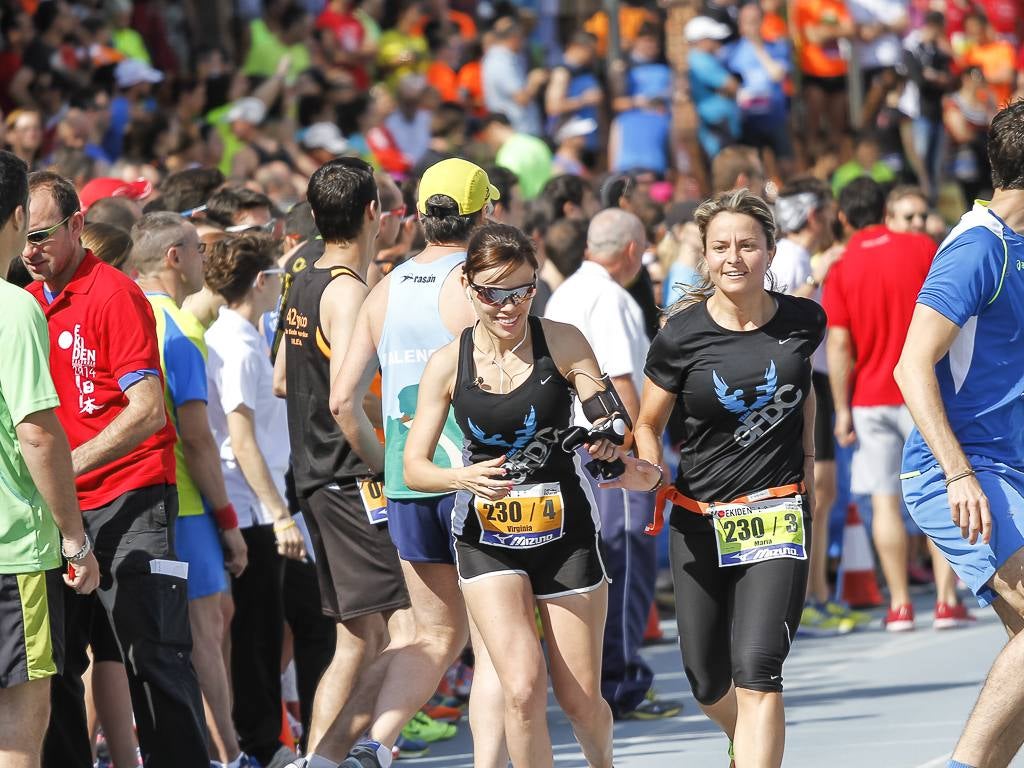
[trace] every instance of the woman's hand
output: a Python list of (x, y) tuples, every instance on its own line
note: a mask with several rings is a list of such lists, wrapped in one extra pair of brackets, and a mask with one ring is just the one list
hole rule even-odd
[(275, 522), (273, 526), (276, 540), (278, 553), (284, 557), (296, 560), (305, 560), (307, 555), (303, 535), (292, 517)]
[(504, 479), (506, 472), (502, 467), (507, 457), (502, 456), (497, 458), (472, 464), (455, 470), (457, 487), (471, 492), (477, 496), (492, 501), (506, 497), (513, 484)]
[(667, 476), (663, 469), (652, 463), (621, 452), (619, 457), (627, 469), (620, 477), (599, 483), (599, 488), (618, 488), (629, 491), (650, 492), (659, 481)]
[(588, 452), (592, 458), (602, 461), (610, 461), (616, 458), (617, 447), (607, 439), (601, 439), (586, 445)]

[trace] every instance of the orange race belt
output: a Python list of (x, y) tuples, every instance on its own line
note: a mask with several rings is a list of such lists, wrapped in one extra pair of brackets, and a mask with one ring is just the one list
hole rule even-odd
[[(709, 509), (717, 502), (702, 502), (683, 495), (673, 484), (668, 484), (658, 491), (655, 502), (653, 521), (645, 527), (645, 533), (653, 536), (659, 534), (664, 526), (664, 517), (663, 510), (666, 502), (670, 501), (674, 504), (694, 513), (702, 515), (709, 515)], [(782, 498), (805, 492), (805, 484), (801, 482), (762, 490), (745, 495), (724, 503), (733, 504), (747, 504), (771, 498)]]

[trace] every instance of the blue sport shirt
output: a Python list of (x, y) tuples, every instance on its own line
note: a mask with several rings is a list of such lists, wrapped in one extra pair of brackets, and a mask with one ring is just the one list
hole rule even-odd
[[(961, 329), (947, 355), (938, 362), (936, 370), (942, 400), (952, 428), (965, 453), (985, 457), (1018, 469), (1024, 469), (1024, 238), (979, 202), (964, 216), (939, 249), (917, 302), (936, 310)], [(922, 471), (938, 464), (916, 428), (904, 446), (903, 471)]]

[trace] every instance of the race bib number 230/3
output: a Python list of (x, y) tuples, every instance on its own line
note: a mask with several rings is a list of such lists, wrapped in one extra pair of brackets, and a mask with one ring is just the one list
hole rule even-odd
[(788, 499), (772, 499), (746, 504), (712, 504), (708, 510), (714, 526), (720, 567), (733, 566), (780, 558), (803, 560), (807, 558), (802, 498), (798, 496)]

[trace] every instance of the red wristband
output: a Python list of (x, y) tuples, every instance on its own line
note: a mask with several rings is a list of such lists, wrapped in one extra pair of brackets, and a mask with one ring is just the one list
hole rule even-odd
[(220, 530), (225, 531), (236, 529), (238, 526), (238, 519), (237, 514), (232, 504), (230, 503), (219, 509), (213, 510), (213, 515), (217, 525)]

